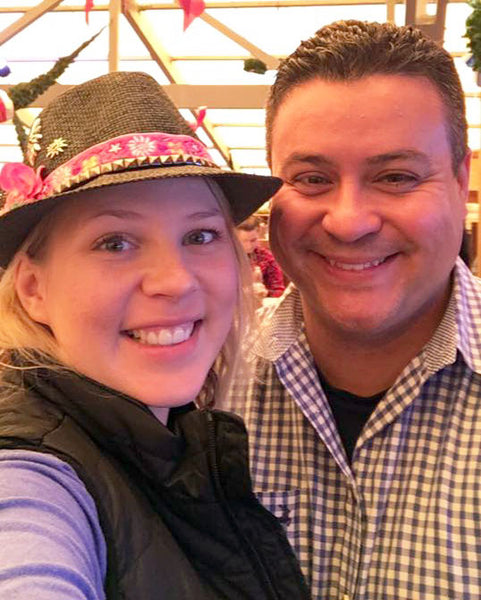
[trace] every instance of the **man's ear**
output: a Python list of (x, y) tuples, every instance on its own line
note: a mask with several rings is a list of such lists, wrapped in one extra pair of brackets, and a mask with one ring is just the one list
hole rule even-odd
[(457, 176), (456, 177), (462, 196), (465, 197), (467, 203), (469, 192), (470, 167), (471, 163), (472, 153), (469, 149), (461, 162), (458, 168)]
[(32, 260), (29, 256), (23, 253), (20, 257), (16, 266), (15, 277), (15, 289), (18, 297), (24, 309), (31, 319), (39, 323), (49, 325), (48, 313), (46, 309), (44, 286), (44, 273), (40, 265)]

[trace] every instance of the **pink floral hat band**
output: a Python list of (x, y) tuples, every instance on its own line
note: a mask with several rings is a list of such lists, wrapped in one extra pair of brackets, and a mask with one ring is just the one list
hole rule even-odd
[[(45, 167), (41, 166), (36, 170), (23, 163), (6, 163), (0, 173), (0, 188), (6, 193), (6, 200), (0, 212), (0, 216), (20, 207), (66, 191), (99, 175), (144, 167), (190, 165), (212, 167), (216, 166), (204, 145), (190, 136), (154, 132), (122, 135), (95, 145), (82, 152), (53, 170), (49, 175), (43, 178), (42, 173)], [(56, 150), (61, 152), (62, 148)]]

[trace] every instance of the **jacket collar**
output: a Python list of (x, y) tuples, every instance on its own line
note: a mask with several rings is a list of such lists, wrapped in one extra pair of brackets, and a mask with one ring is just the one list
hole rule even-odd
[(169, 475), (185, 448), (185, 440), (178, 430), (183, 417), (187, 419), (194, 406), (172, 409), (168, 426), (163, 425), (151, 412), (147, 407), (129, 396), (119, 393), (88, 378), (65, 369), (28, 368), (17, 371), (17, 377), (21, 377), (24, 386), (47, 402), (57, 407), (69, 416), (105, 451), (145, 473), (154, 472), (163, 479)]
[(244, 424), (240, 417), (218, 410), (196, 410), (193, 404), (171, 409), (167, 426), (161, 423), (146, 406), (132, 398), (117, 392), (88, 378), (64, 369), (31, 368), (12, 371), (11, 375), (16, 385), (23, 385), (29, 392), (41, 397), (43, 401), (54, 405), (81, 427), (102, 451), (118, 460), (137, 482), (144, 487), (147, 482), (153, 490), (169, 488), (171, 494), (212, 502), (217, 499), (219, 482), (224, 494), (232, 498), (251, 496), (247, 438)]

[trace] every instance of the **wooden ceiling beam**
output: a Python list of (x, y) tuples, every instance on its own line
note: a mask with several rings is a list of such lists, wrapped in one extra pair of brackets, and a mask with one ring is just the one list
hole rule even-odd
[[(172, 61), (156, 34), (148, 19), (140, 12), (136, 2), (133, 0), (124, 0), (122, 8), (122, 12), (149, 52), (153, 59), (161, 68), (170, 82), (179, 84), (183, 82), (181, 73)], [(214, 147), (218, 150), (229, 167), (233, 169), (237, 167), (233, 159), (229, 148), (219, 137), (216, 133), (214, 127), (207, 117), (205, 118), (201, 126), (212, 143)], [(189, 106), (195, 119), (197, 118), (197, 111)], [(196, 108), (204, 104), (196, 104)], [(181, 107), (174, 101), (177, 106)]]
[(119, 71), (119, 20), (121, 13), (121, 0), (110, 0), (109, 15), (109, 53), (108, 57), (109, 63), (109, 72)]
[(203, 12), (199, 18), (245, 49), (254, 57), (264, 62), (268, 69), (277, 69), (279, 65), (279, 60), (275, 57), (265, 52), (257, 46), (250, 42), (246, 39), (206, 12)]
[(136, 2), (130, 0), (123, 3), (122, 12), (125, 17), (139, 38), (147, 49), (151, 57), (159, 66), (171, 83), (181, 82), (181, 75), (178, 69), (172, 62), (167, 52), (157, 36), (149, 20), (139, 9)]
[(270, 86), (265, 84), (263, 85), (171, 85), (166, 87), (167, 92), (177, 106), (181, 108), (193, 108), (204, 105), (212, 109), (263, 109)]
[[(178, 108), (193, 110), (204, 105), (212, 109), (263, 109), (270, 85), (200, 85), (178, 84), (163, 85), (166, 92)], [(57, 96), (73, 86), (55, 83), (47, 91), (36, 99), (32, 106), (34, 108), (43, 108)], [(7, 91), (12, 86), (7, 84), (0, 84), (0, 89)], [(473, 94), (476, 98), (480, 95)]]
[(0, 46), (6, 42), (31, 24), (48, 11), (58, 6), (62, 0), (44, 0), (43, 2), (31, 8), (26, 9), (23, 15), (9, 26), (0, 32)]
[[(356, 5), (362, 4), (369, 5), (385, 4), (387, 0), (365, 0), (363, 3), (358, 0), (244, 0), (232, 1), (214, 1), (206, 3), (206, 9), (264, 8), (306, 7)], [(139, 6), (139, 10), (143, 11), (150, 10), (168, 10), (179, 9), (175, 4), (165, 2), (159, 3), (154, 2), (150, 4), (143, 4)], [(60, 5), (51, 10), (57, 12), (83, 12), (86, 6), (80, 2), (78, 5)], [(1, 6), (0, 13), (12, 13), (25, 12), (31, 9), (31, 6)], [(109, 3), (99, 4), (97, 1), (91, 10), (93, 12), (109, 11)], [(465, 3), (465, 0), (448, 0), (452, 3)], [(397, 4), (405, 4), (405, 0), (393, 0)]]
[(444, 37), (446, 10), (447, 0), (434, 0), (435, 10), (434, 14), (428, 14), (427, 9), (428, 0), (406, 0), (406, 9), (405, 24), (414, 26), (420, 29), (427, 35), (434, 39), (434, 40), (442, 45)]

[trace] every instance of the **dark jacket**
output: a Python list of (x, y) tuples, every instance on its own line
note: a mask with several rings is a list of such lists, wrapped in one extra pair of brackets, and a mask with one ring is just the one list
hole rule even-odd
[(0, 447), (31, 449), (56, 455), (74, 468), (95, 501), (108, 550), (108, 569), (105, 587), (108, 599), (149, 600), (217, 599), (236, 600), (295, 600), (309, 597), (302, 575), (279, 522), (257, 502), (251, 489), (246, 433), (242, 420), (225, 412), (173, 409), (167, 427), (161, 424), (144, 405), (87, 379), (70, 373), (35, 369), (11, 373), (9, 377), (13, 387), (6, 389), (0, 402)]

